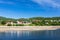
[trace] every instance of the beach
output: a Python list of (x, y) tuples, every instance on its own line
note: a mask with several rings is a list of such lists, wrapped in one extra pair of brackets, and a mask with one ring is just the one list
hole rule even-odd
[(21, 31), (25, 30), (32, 31), (37, 30), (35, 31), (40, 30), (53, 30), (60, 29), (60, 26), (0, 26), (0, 32), (11, 31), (19, 31), (23, 30)]

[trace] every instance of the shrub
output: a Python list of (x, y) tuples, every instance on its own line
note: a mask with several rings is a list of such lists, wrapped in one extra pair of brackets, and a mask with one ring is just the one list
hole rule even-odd
[(29, 26), (35, 26), (35, 24), (29, 24)]
[(12, 26), (12, 24), (8, 24), (7, 26)]
[(24, 24), (16, 24), (16, 26), (24, 26)]

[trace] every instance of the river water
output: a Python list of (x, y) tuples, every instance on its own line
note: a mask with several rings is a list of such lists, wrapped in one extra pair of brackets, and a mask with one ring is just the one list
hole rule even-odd
[(56, 30), (50, 30), (38, 31), (10, 31), (4, 32), (0, 32), (0, 40), (60, 40), (60, 29)]

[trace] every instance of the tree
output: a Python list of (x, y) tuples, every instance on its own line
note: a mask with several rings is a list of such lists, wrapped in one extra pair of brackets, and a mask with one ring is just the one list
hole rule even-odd
[(4, 25), (6, 24), (6, 21), (1, 21), (1, 24)]
[(12, 24), (8, 24), (7, 26), (12, 26)]

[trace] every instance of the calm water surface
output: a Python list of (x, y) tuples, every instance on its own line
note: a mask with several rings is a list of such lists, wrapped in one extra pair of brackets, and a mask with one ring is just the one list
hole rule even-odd
[(60, 30), (49, 30), (51, 31), (46, 30), (44, 31), (12, 31), (4, 32), (0, 32), (0, 40), (60, 40)]

